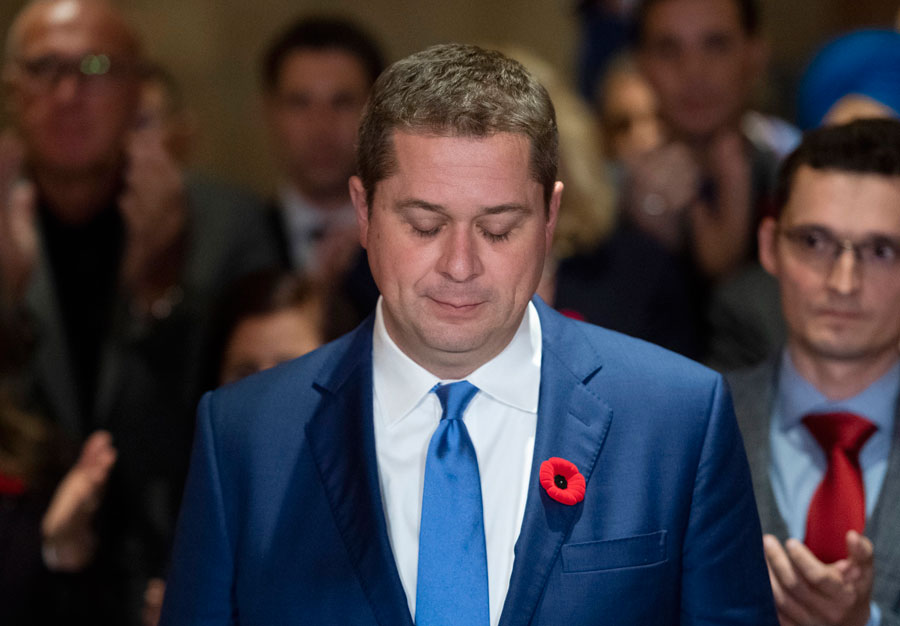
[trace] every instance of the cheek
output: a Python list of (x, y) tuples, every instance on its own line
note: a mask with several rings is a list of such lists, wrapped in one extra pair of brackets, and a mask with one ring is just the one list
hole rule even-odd
[(667, 102), (673, 99), (680, 89), (683, 82), (680, 78), (677, 68), (673, 66), (672, 71), (660, 71), (656, 69), (648, 76), (654, 87), (661, 102)]
[(287, 111), (283, 111), (276, 114), (273, 119), (277, 138), (286, 144), (285, 138), (289, 137), (291, 142), (295, 142), (302, 139), (306, 136), (307, 125), (305, 116), (301, 113)]
[(802, 268), (792, 267), (790, 263), (781, 264), (781, 271), (779, 277), (782, 305), (786, 317), (790, 319), (804, 314), (804, 312), (812, 307), (817, 298), (820, 291), (821, 280), (810, 274)]
[(52, 110), (48, 102), (39, 99), (27, 98), (22, 98), (17, 106), (18, 110), (22, 113), (18, 118), (20, 121), (20, 127), (24, 133), (36, 132), (49, 127), (49, 123), (53, 120)]
[[(887, 293), (880, 299), (879, 306), (881, 311), (881, 315), (887, 327), (895, 329), (900, 335), (900, 284), (896, 284), (885, 287)], [(879, 294), (873, 289), (873, 295), (877, 297)]]
[(336, 129), (336, 133), (344, 139), (346, 143), (355, 144), (361, 113), (362, 112), (354, 111), (342, 115)]

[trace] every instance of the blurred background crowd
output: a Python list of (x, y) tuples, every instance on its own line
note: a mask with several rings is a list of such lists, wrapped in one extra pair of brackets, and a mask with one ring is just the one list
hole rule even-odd
[(32, 3), (8, 0), (0, 8), (0, 28), (5, 34), (0, 154), (0, 623), (154, 624), (162, 595), (167, 557), (192, 437), (194, 407), (202, 391), (298, 356), (352, 328), (372, 310), (378, 294), (359, 246), (346, 181), (353, 172), (356, 125), (368, 91), (385, 64), (432, 43), (459, 40), (496, 47), (525, 64), (548, 89), (557, 109), (561, 148), (560, 177), (566, 186), (553, 257), (546, 266), (539, 294), (566, 315), (641, 337), (726, 371), (755, 364), (784, 343), (777, 284), (756, 262), (756, 227), (772, 208), (778, 164), (808, 129), (857, 117), (900, 116), (900, 45), (896, 2), (695, 0), (511, 2), (300, 2), (221, 3), (66, 0)]

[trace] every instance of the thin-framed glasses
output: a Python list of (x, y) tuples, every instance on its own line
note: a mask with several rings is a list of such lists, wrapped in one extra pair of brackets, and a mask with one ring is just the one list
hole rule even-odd
[(837, 259), (847, 252), (851, 252), (857, 262), (865, 271), (880, 274), (900, 269), (900, 238), (887, 235), (875, 235), (859, 241), (839, 237), (827, 228), (811, 225), (791, 227), (786, 229), (779, 228), (779, 234), (785, 238), (792, 253), (805, 264), (819, 271), (830, 273)]
[(49, 91), (56, 87), (64, 77), (73, 76), (84, 85), (107, 85), (112, 84), (132, 73), (137, 68), (134, 63), (115, 59), (103, 54), (90, 53), (79, 57), (64, 57), (56, 55), (46, 55), (29, 58), (20, 58), (16, 62), (27, 80), (30, 87), (40, 91)]

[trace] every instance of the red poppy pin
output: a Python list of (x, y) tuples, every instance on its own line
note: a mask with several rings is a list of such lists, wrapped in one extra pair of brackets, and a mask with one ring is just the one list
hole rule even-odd
[(541, 464), (539, 476), (541, 485), (552, 499), (567, 505), (573, 505), (583, 501), (586, 487), (585, 479), (576, 466), (568, 460), (557, 457), (552, 457)]

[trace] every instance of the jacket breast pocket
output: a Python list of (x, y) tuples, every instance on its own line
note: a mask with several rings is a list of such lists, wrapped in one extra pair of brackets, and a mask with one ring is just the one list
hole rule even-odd
[(564, 573), (587, 572), (649, 566), (666, 561), (666, 531), (662, 530), (652, 533), (622, 538), (563, 545), (561, 554)]

